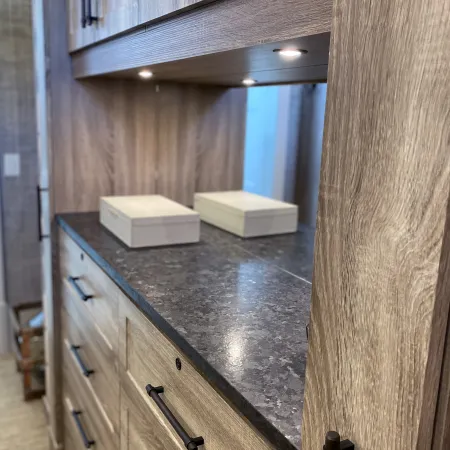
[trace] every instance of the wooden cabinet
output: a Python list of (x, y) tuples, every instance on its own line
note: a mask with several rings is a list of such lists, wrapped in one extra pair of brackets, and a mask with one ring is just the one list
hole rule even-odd
[[(74, 51), (131, 29), (138, 25), (182, 11), (201, 3), (207, 3), (211, 0), (137, 0), (67, 0), (68, 18), (69, 51)], [(89, 18), (90, 11), (93, 18), (92, 23)]]
[[(268, 450), (272, 448), (216, 391), (202, 376), (178, 348), (161, 333), (89, 256), (65, 233), (61, 231), (60, 244), (61, 290), (62, 298), (63, 374), (65, 446), (70, 450), (80, 448), (80, 431), (76, 419), (81, 420), (87, 436), (96, 442), (96, 448), (114, 450), (120, 444), (121, 450), (183, 450), (183, 442), (157, 404), (147, 393), (146, 385), (161, 386), (165, 389), (159, 396), (191, 437), (204, 437), (204, 450), (226, 450), (233, 448), (244, 450)], [(73, 411), (83, 411), (76, 418)]]
[[(137, 426), (133, 428), (134, 438), (130, 430), (125, 437), (132, 442), (143, 442), (148, 436), (147, 428), (141, 426), (145, 421), (145, 416), (149, 416), (150, 422), (155, 421), (155, 414), (165, 431), (162, 446), (149, 448), (177, 449), (182, 448), (182, 441), (174, 432), (170, 424), (162, 414), (153, 399), (148, 396), (146, 389), (147, 385), (164, 387), (164, 392), (159, 396), (167, 405), (174, 416), (184, 427), (190, 437), (204, 437), (204, 450), (227, 450), (231, 448), (243, 450), (267, 450), (271, 448), (223, 399), (207, 381), (202, 377), (185, 357), (127, 298), (123, 296), (119, 305), (119, 355), (122, 389), (129, 398), (136, 399), (136, 404), (144, 405), (136, 409), (135, 414), (140, 411), (141, 417), (133, 416)], [(141, 450), (140, 445), (126, 447), (132, 450)], [(122, 414), (128, 414), (123, 408), (130, 408), (122, 405)]]
[[(97, 4), (98, 21), (94, 25), (96, 32), (96, 41), (99, 41), (132, 28), (138, 24), (138, 0), (86, 0), (98, 3)], [(153, 3), (147, 1), (145, 3)]]
[(96, 4), (99, 0), (67, 0), (68, 22), (68, 34), (69, 50), (73, 50), (87, 46), (95, 42), (96, 38), (96, 27), (92, 25), (88, 25), (86, 21), (87, 13), (87, 2), (90, 1), (93, 5), (93, 14), (96, 14), (97, 9)]
[(173, 0), (169, 1), (165, 0), (157, 0), (153, 1), (143, 0), (139, 0), (138, 23), (141, 24), (173, 13), (179, 11), (187, 9), (197, 4), (206, 3), (209, 1), (201, 0)]

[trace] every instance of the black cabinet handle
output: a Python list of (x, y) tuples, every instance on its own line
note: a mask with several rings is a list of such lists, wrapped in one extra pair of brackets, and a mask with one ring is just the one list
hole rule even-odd
[(81, 346), (71, 345), (71, 350), (73, 353), (81, 369), (84, 376), (87, 377), (94, 373), (94, 370), (88, 369), (82, 360), (78, 352)]
[(94, 297), (91, 295), (85, 294), (78, 284), (77, 281), (81, 278), (77, 277), (74, 277), (70, 276), (69, 275), (68, 280), (77, 292), (80, 297), (83, 301), (86, 301)]
[(40, 242), (44, 238), (49, 238), (49, 235), (43, 235), (42, 233), (41, 220), (42, 211), (41, 202), (41, 192), (47, 192), (48, 190), (49, 189), (41, 188), (38, 184), (37, 189), (37, 206), (38, 226), (38, 237)]
[(96, 16), (92, 16), (92, 0), (87, 0), (88, 4), (87, 9), (87, 25), (90, 26), (92, 25), (94, 21), (98, 21), (98, 17)]
[(88, 438), (86, 434), (79, 418), (79, 417), (82, 413), (81, 411), (73, 410), (71, 411), (72, 415), (75, 421), (77, 428), (79, 431), (83, 441), (84, 447), (88, 449), (92, 446), (95, 445), (95, 441)]
[(87, 0), (80, 0), (81, 2), (81, 24), (82, 28), (86, 28), (87, 21), (86, 12), (86, 8), (85, 1)]
[(204, 441), (203, 437), (197, 437), (193, 438), (189, 436), (182, 426), (170, 410), (165, 403), (158, 395), (164, 393), (164, 388), (160, 386), (158, 387), (154, 387), (149, 384), (146, 387), (146, 391), (156, 404), (160, 410), (167, 419), (178, 435), (182, 440), (185, 446), (189, 450), (197, 450), (199, 445), (200, 446), (204, 445)]

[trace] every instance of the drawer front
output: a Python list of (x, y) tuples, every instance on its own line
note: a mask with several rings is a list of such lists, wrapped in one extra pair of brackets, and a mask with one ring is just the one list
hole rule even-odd
[[(121, 294), (120, 290), (95, 262), (94, 263), (69, 236), (61, 230), (60, 233), (60, 260), (61, 276), (63, 280), (67, 285), (73, 296), (85, 310), (88, 318), (94, 323), (110, 347), (117, 351), (118, 339), (118, 299)], [(87, 300), (84, 296), (88, 296)]]
[[(113, 428), (107, 417), (89, 388), (84, 377), (80, 374), (70, 351), (65, 344), (63, 347), (63, 399), (65, 414), (64, 420), (65, 429), (69, 431), (67, 434), (67, 442), (75, 448), (84, 448), (84, 444), (81, 430), (78, 428), (76, 418), (77, 418), (86, 437), (90, 440), (95, 441), (95, 446), (92, 447), (98, 450), (109, 450), (118, 448), (118, 435)], [(75, 419), (73, 413), (74, 411), (80, 412)]]
[[(122, 386), (134, 389), (142, 397), (146, 399), (147, 409), (159, 417), (161, 423), (166, 424), (166, 428), (172, 429), (152, 399), (147, 396), (145, 388), (147, 384), (164, 387), (164, 392), (160, 396), (191, 437), (204, 437), (205, 443), (202, 450), (228, 450), (232, 448), (243, 450), (263, 450), (272, 448), (212, 387), (194, 368), (169, 340), (127, 299), (123, 298), (120, 302), (120, 340), (119, 355)], [(176, 358), (181, 362), (181, 370), (177, 369)], [(178, 444), (183, 442), (175, 435)]]
[(64, 308), (62, 312), (62, 324), (64, 345), (69, 351), (77, 367), (79, 374), (83, 376), (91, 393), (95, 396), (115, 430), (119, 431), (119, 387), (118, 364), (117, 356), (115, 352), (102, 337), (95, 326), (86, 318), (82, 307), (77, 300), (73, 298), (65, 283), (63, 283)]
[(129, 379), (125, 379), (122, 384), (121, 393), (121, 431), (120, 442), (121, 450), (185, 450), (185, 448), (180, 442), (168, 423), (155, 411), (154, 407), (144, 395)]

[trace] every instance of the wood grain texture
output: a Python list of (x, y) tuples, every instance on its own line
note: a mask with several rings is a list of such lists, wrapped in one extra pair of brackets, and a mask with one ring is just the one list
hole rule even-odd
[(121, 387), (121, 429), (120, 450), (184, 450), (185, 448), (182, 443), (174, 434), (166, 424), (162, 423), (160, 418), (153, 411), (150, 404), (151, 400), (144, 397), (135, 387), (130, 381), (125, 380)]
[(73, 55), (73, 66), (74, 76), (78, 78), (108, 73), (222, 52), (256, 46), (262, 43), (284, 41), (301, 37), (331, 32), (332, 0), (283, 0), (275, 2), (268, 0), (228, 0), (214, 2), (204, 7), (193, 10), (157, 24), (147, 26), (125, 35), (77, 53)]
[[(171, 342), (123, 295), (119, 304), (119, 353), (121, 385), (131, 399), (138, 397), (136, 414), (142, 414), (142, 403), (146, 403), (150, 415), (157, 416), (150, 419), (160, 421), (159, 428), (166, 428), (164, 444), (156, 449), (178, 449), (179, 445), (167, 445), (171, 438), (178, 443), (183, 443), (154, 403), (148, 396), (145, 389), (146, 384), (164, 387), (163, 399), (191, 436), (203, 436), (205, 440), (205, 449), (212, 450), (238, 449), (243, 450), (268, 450), (273, 448), (237, 413), (224, 400), (193, 367)], [(148, 427), (135, 427), (134, 433), (139, 437), (134, 442), (145, 441)], [(140, 450), (148, 447), (133, 444), (129, 450)], [(181, 370), (176, 369), (175, 359), (180, 358)], [(133, 434), (129, 430), (124, 433), (129, 435)], [(135, 412), (128, 406), (128, 411)]]
[(96, 26), (88, 26), (82, 27), (81, 21), (82, 19), (82, 4), (81, 0), (65, 0), (67, 3), (67, 32), (68, 36), (69, 50), (72, 50), (86, 46), (95, 42), (96, 38)]
[[(118, 299), (120, 295), (120, 291), (118, 287), (113, 284), (110, 279), (99, 266), (90, 259), (66, 233), (61, 232), (60, 237), (60, 263), (62, 290), (66, 309), (68, 309), (67, 300), (67, 293), (71, 292), (74, 297), (73, 300), (77, 300), (85, 318), (86, 326), (93, 324), (93, 328), (97, 329), (100, 335), (112, 352), (117, 352), (118, 342)], [(69, 286), (68, 279), (70, 276), (79, 278), (77, 284), (85, 294), (93, 296), (89, 301), (83, 301), (72, 285)]]
[(67, 347), (63, 347), (63, 380), (64, 388), (63, 401), (64, 407), (65, 443), (72, 440), (77, 443), (75, 448), (81, 450), (85, 447), (81, 438), (81, 434), (76, 425), (74, 418), (71, 413), (74, 410), (81, 411), (80, 420), (88, 438), (95, 441), (95, 448), (101, 450), (113, 450), (118, 448), (119, 440), (118, 436), (110, 428), (94, 396), (92, 396), (86, 384), (86, 380), (77, 369), (75, 361)]
[[(99, 196), (107, 195), (161, 194), (187, 205), (192, 205), (197, 178), (205, 176), (203, 172), (221, 171), (221, 176), (214, 180), (215, 189), (238, 189), (242, 187), (242, 180), (246, 101), (245, 90), (210, 89), (172, 84), (157, 85), (140, 81), (108, 80), (73, 81), (71, 142), (62, 136), (55, 142), (55, 146), (64, 139), (65, 144), (53, 152), (54, 167), (59, 167), (54, 176), (54, 210), (58, 212), (96, 210), (99, 206)], [(230, 167), (222, 168), (218, 165), (215, 156), (227, 160)], [(205, 163), (205, 154), (211, 155)]]
[[(438, 341), (435, 345), (437, 348), (430, 349), (436, 352), (441, 352), (440, 346), (444, 344), (444, 350), (442, 366), (436, 410), (436, 414), (433, 433), (432, 450), (445, 450), (450, 448), (450, 326), (449, 313), (444, 308), (435, 315), (435, 326), (442, 328), (447, 322), (447, 333), (444, 341)], [(447, 207), (447, 220), (441, 257), (438, 283), (438, 287), (436, 291), (437, 298), (445, 305), (448, 297), (450, 278), (449, 274), (450, 270), (450, 200)], [(429, 366), (430, 377), (436, 376), (435, 373), (439, 367)], [(424, 430), (424, 435), (428, 438), (431, 430)], [(434, 407), (433, 403), (430, 407)]]
[[(0, 182), (0, 206), (2, 210), (3, 243), (6, 301), (13, 306), (40, 300), (40, 250), (38, 236), (38, 224), (36, 188), (38, 178), (36, 140), (36, 130), (34, 100), (31, 12), (30, 2), (26, 0), (1, 0), (0, 5), (0, 152), (2, 171)], [(9, 177), (3, 176), (4, 154), (16, 153), (20, 158), (20, 171), (17, 176)]]
[[(152, 71), (154, 80), (176, 81), (182, 83), (193, 83), (241, 87), (243, 79), (249, 77), (257, 80), (258, 85), (270, 84), (306, 82), (313, 80), (326, 80), (327, 74), (330, 32), (278, 42), (263, 43), (252, 47), (240, 48), (228, 51), (156, 64), (146, 65)], [(296, 58), (285, 58), (273, 50), (282, 48), (299, 48), (309, 52)], [(107, 77), (136, 79), (138, 70), (135, 68), (108, 74)]]
[(444, 339), (450, 299), (447, 240), (449, 229), (445, 224), (450, 182), (450, 136), (449, 83), (450, 4), (444, 0), (434, 0), (424, 3), (411, 0), (398, 4), (383, 0), (378, 2), (362, 1), (335, 2), (330, 52), (330, 64), (314, 268), (310, 343), (308, 356), (302, 449), (307, 450), (322, 448), (326, 431), (335, 429), (354, 442), (359, 450), (382, 448), (397, 450), (430, 448)]

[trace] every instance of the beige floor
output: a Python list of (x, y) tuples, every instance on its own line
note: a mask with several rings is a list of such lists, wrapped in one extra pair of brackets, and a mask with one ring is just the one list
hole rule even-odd
[(0, 357), (0, 450), (48, 450), (48, 438), (46, 428), (46, 420), (42, 402), (39, 400), (25, 403), (22, 398), (22, 390), (20, 374), (17, 374), (15, 364), (13, 357)]

